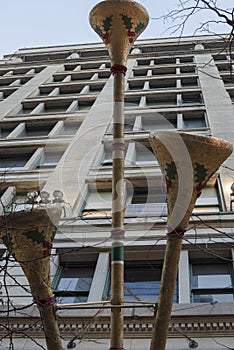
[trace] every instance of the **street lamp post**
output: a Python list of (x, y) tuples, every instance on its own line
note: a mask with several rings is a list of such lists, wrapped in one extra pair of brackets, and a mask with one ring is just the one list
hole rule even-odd
[(125, 151), (124, 136), (124, 87), (125, 75), (127, 70), (126, 63), (129, 52), (134, 42), (148, 24), (148, 13), (141, 5), (131, 0), (107, 0), (101, 2), (94, 7), (90, 14), (90, 24), (95, 31), (102, 39), (108, 49), (112, 64), (111, 71), (114, 77), (113, 116), (113, 132), (112, 153), (113, 163), (112, 186), (112, 227), (111, 232), (112, 244), (111, 267), (111, 286), (112, 292), (111, 305), (120, 306), (111, 309), (111, 346), (110, 350), (123, 350), (123, 331), (124, 323), (122, 306), (124, 297), (124, 238), (125, 234), (124, 225), (124, 155)]

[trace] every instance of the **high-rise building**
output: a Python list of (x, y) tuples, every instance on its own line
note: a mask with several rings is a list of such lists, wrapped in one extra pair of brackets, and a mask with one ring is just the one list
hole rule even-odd
[[(75, 45), (22, 49), (0, 60), (0, 175), (1, 214), (6, 215), (11, 211), (23, 210), (31, 206), (26, 204), (28, 191), (47, 191), (51, 200), (63, 200), (63, 213), (54, 243), (51, 260), (51, 275), (53, 288), (58, 305), (84, 303), (79, 308), (58, 310), (58, 320), (64, 347), (76, 338), (77, 349), (108, 350), (110, 333), (110, 310), (90, 303), (106, 300), (110, 297), (110, 251), (112, 156), (111, 151), (112, 129), (112, 101), (113, 79), (110, 72), (110, 60), (104, 44)], [(194, 37), (141, 40), (136, 42), (128, 58), (125, 89), (125, 222), (126, 228), (125, 251), (125, 272), (124, 293), (126, 302), (133, 301), (136, 305), (125, 309), (125, 349), (143, 350), (149, 349), (154, 317), (154, 304), (157, 300), (166, 241), (167, 206), (162, 174), (150, 147), (148, 136), (152, 130), (176, 130), (221, 138), (233, 142), (234, 111), (233, 106), (234, 101), (233, 54), (230, 48), (224, 48), (223, 36), (200, 36)], [(234, 155), (230, 157), (213, 176), (197, 202), (183, 243), (168, 339), (167, 350), (196, 348), (213, 350), (232, 349), (234, 342), (234, 272), (233, 268), (234, 192)], [(25, 277), (20, 267), (12, 258), (7, 259), (5, 245), (0, 246), (1, 262), (0, 349), (7, 349), (13, 341), (15, 350), (40, 349), (44, 347), (43, 332), (36, 306), (32, 304), (32, 297)], [(142, 307), (142, 301), (153, 305)]]

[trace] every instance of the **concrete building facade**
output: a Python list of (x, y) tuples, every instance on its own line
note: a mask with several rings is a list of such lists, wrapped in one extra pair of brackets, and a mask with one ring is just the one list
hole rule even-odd
[[(27, 196), (28, 191), (47, 191), (50, 195), (50, 200), (57, 199), (55, 191), (61, 191), (63, 195), (63, 213), (57, 232), (51, 258), (51, 279), (58, 306), (65, 304), (82, 303), (78, 309), (58, 309), (58, 321), (65, 349), (73, 339), (78, 349), (109, 349), (110, 309), (86, 303), (106, 301), (110, 296), (110, 251), (112, 156), (111, 151), (112, 129), (112, 103), (113, 81), (108, 53), (102, 43), (52, 47), (21, 49), (11, 55), (6, 55), (0, 62), (0, 176), (1, 214), (6, 215), (12, 210), (28, 209)], [(125, 89), (125, 225), (126, 229), (125, 250), (125, 301), (136, 303), (125, 310), (125, 350), (144, 350), (149, 349), (154, 317), (154, 304), (158, 297), (166, 238), (166, 225), (167, 217), (166, 196), (161, 171), (150, 147), (148, 136), (152, 130), (175, 130), (217, 137), (233, 142), (234, 104), (233, 53), (225, 49), (222, 36), (202, 36), (194, 37), (141, 40), (136, 42), (128, 58)], [(234, 155), (232, 155), (212, 178), (198, 200), (185, 236), (181, 256), (168, 339), (167, 350), (198, 348), (202, 350), (234, 349), (234, 272), (233, 267), (234, 207), (231, 186), (234, 182)], [(40, 349), (45, 347), (39, 316), (24, 275), (18, 264), (7, 255), (4, 245), (0, 245), (1, 314), (0, 329), (0, 349), (8, 349), (12, 342), (16, 350)], [(143, 308), (141, 301), (153, 304)]]

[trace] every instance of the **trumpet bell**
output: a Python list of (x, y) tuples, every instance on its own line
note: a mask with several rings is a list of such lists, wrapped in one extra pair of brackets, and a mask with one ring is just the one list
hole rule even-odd
[[(56, 232), (55, 222), (58, 222), (61, 215), (61, 208), (57, 205), (51, 205), (51, 208), (35, 208), (32, 210), (13, 212), (9, 215), (0, 217), (0, 239), (12, 254), (23, 270), (30, 286), (31, 291), (35, 301), (50, 297), (52, 294), (50, 278), (50, 260), (49, 258), (52, 247), (52, 243)], [(53, 224), (51, 221), (51, 214), (53, 217)]]
[(119, 1), (113, 0), (107, 0), (99, 3), (91, 10), (89, 18), (91, 25), (94, 30), (101, 38), (108, 49), (112, 64), (112, 66), (117, 65), (125, 65), (130, 50), (137, 37), (141, 34), (148, 24), (149, 18), (147, 11), (143, 6), (131, 0), (123, 0)]

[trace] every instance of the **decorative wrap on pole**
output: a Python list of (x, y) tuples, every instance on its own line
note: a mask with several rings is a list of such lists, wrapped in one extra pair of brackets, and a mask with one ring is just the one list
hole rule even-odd
[(111, 333), (110, 350), (123, 350), (123, 333), (124, 323), (122, 306), (124, 301), (124, 232), (124, 154), (125, 150), (124, 139), (124, 92), (125, 76), (127, 69), (127, 57), (134, 42), (148, 24), (149, 17), (147, 11), (139, 4), (131, 0), (107, 0), (101, 2), (94, 7), (90, 14), (90, 23), (94, 30), (101, 38), (108, 49), (112, 64), (111, 71), (114, 77), (113, 106), (113, 132), (112, 155), (113, 160), (112, 183), (112, 229), (111, 233), (112, 243), (111, 266), (111, 288), (112, 292), (111, 301), (111, 305), (116, 305), (111, 310)]
[(220, 166), (232, 152), (232, 145), (228, 142), (216, 138), (184, 133), (167, 131), (163, 132), (154, 132), (150, 134), (150, 143), (154, 153), (161, 167), (162, 172), (164, 176), (167, 189), (168, 223), (168, 237), (164, 260), (158, 304), (152, 340), (150, 350), (165, 350), (169, 323), (173, 301), (174, 290), (176, 283), (180, 253), (182, 245), (182, 240), (197, 199), (205, 187), (207, 182)]
[(29, 210), (14, 212), (5, 216), (0, 216), (0, 239), (5, 245), (9, 251), (20, 265), (24, 272), (28, 280), (33, 298), (39, 309), (45, 335), (48, 350), (63, 350), (56, 317), (55, 300), (51, 287), (50, 274), (50, 253), (52, 248), (52, 244), (56, 231), (55, 225), (59, 221), (61, 214), (61, 207), (57, 204), (52, 204), (45, 207), (39, 207)]

